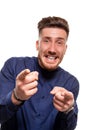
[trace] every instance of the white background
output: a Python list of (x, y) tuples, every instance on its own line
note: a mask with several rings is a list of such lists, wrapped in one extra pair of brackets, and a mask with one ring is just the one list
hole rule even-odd
[(39, 20), (43, 17), (50, 16), (59, 16), (64, 18), (68, 20), (70, 27), (70, 33), (69, 37), (68, 42), (67, 41), (68, 47), (67, 52), (62, 63), (61, 64), (62, 67), (70, 72), (75, 75), (78, 79), (80, 83), (80, 90), (78, 100), (77, 100), (79, 108), (78, 124), (76, 130), (86, 130), (87, 128), (87, 120), (86, 122), (85, 118), (87, 115), (87, 107), (86, 102), (87, 96), (86, 87), (86, 70), (87, 72), (86, 65), (87, 67), (86, 59), (87, 51), (86, 47), (87, 41), (87, 13), (86, 15), (87, 9), (86, 0), (35, 0), (0, 0), (0, 70), (3, 65), (5, 61), (9, 58), (13, 56), (32, 56), (37, 55), (37, 53), (35, 47), (35, 42), (38, 38), (37, 31), (37, 24)]

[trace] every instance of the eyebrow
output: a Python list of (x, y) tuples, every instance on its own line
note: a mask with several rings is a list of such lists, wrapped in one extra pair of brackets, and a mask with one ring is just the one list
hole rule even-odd
[[(65, 39), (61, 37), (57, 37), (56, 40), (64, 40), (65, 42)], [(47, 36), (43, 37), (44, 40), (44, 38), (49, 40), (52, 38), (50, 37)]]

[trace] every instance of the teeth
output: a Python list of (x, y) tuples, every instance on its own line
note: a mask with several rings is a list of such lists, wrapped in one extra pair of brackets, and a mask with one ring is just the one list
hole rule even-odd
[(54, 60), (56, 58), (54, 57), (47, 57), (51, 60)]

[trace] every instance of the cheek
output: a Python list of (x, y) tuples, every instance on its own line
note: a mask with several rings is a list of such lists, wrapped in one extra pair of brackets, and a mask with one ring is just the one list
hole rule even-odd
[(43, 53), (47, 50), (45, 46), (39, 46), (39, 52), (42, 53)]
[(65, 46), (63, 53), (64, 55), (66, 53), (66, 49), (67, 49)]
[(40, 46), (38, 49), (38, 54), (41, 56), (43, 53), (44, 52), (42, 48)]
[(66, 47), (63, 47), (62, 49), (61, 47), (59, 51), (61, 55), (64, 55), (66, 51)]
[(61, 59), (63, 57), (65, 53), (65, 49), (58, 49), (57, 52), (58, 55)]

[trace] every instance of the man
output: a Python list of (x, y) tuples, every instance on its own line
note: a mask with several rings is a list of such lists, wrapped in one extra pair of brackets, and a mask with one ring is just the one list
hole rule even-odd
[(55, 16), (51, 17), (47, 17), (42, 19), (41, 20), (38, 24), (39, 37), (37, 41), (36, 42), (36, 48), (38, 52), (38, 57), (22, 57), (16, 58), (18, 57), (11, 58), (6, 61), (0, 73), (0, 116), (1, 130), (74, 130), (77, 124), (78, 110), (77, 104), (76, 101), (78, 96), (79, 88), (79, 83), (75, 76), (66, 71), (59, 66), (63, 58), (67, 48), (67, 44), (66, 43), (68, 38), (69, 32), (69, 27), (68, 23), (65, 19), (58, 17), (53, 17)]

